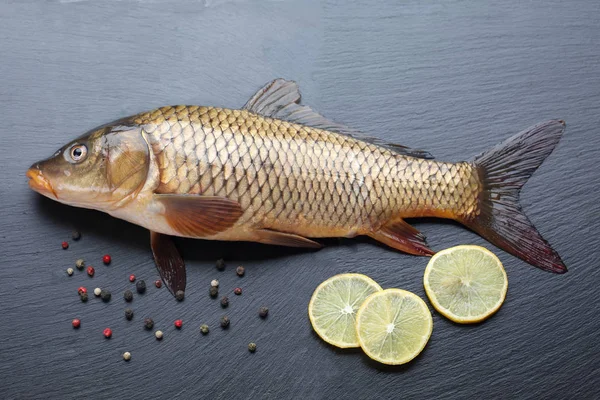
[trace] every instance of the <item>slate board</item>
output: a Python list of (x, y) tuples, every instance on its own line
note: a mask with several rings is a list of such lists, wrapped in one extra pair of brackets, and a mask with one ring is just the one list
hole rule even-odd
[[(0, 258), (0, 397), (5, 398), (425, 398), (600, 398), (599, 313), (599, 247), (600, 215), (598, 162), (600, 158), (600, 3), (592, 1), (419, 2), (269, 1), (190, 0), (162, 1), (4, 1), (0, 6), (0, 161), (1, 254)], [(157, 106), (180, 103), (239, 107), (264, 83), (278, 76), (299, 81), (306, 102), (332, 119), (389, 140), (429, 150), (441, 160), (467, 160), (525, 127), (550, 118), (565, 118), (568, 128), (559, 146), (523, 189), (522, 202), (527, 214), (564, 259), (571, 272), (561, 276), (544, 273), (503, 252), (457, 224), (432, 220), (415, 221), (415, 226), (426, 233), (434, 250), (471, 242), (494, 250), (505, 264), (510, 283), (507, 300), (497, 315), (478, 326), (457, 326), (434, 312), (434, 332), (425, 352), (407, 366), (392, 368), (373, 363), (359, 351), (339, 351), (322, 342), (312, 331), (305, 312), (312, 290), (333, 274), (352, 271), (368, 274), (384, 287), (401, 287), (424, 297), (422, 276), (427, 260), (398, 253), (367, 240), (327, 240), (323, 251), (309, 252), (250, 244), (177, 240), (188, 263), (188, 295), (179, 305), (165, 290), (152, 287), (132, 303), (136, 315), (132, 323), (124, 320), (122, 292), (132, 286), (126, 278), (133, 273), (150, 284), (156, 277), (146, 230), (98, 213), (59, 205), (28, 190), (24, 171), (34, 161), (47, 156), (64, 143), (97, 125)], [(244, 292), (225, 312), (206, 294), (212, 278), (219, 278), (223, 292), (242, 285)], [(108, 305), (92, 297), (87, 304), (80, 303), (75, 290), (81, 285), (110, 288), (115, 295)], [(70, 278), (64, 272), (80, 256), (97, 267), (93, 280), (78, 271)], [(141, 328), (144, 316), (152, 316), (166, 336), (161, 343)], [(65, 252), (59, 247), (76, 227), (84, 236)], [(222, 314), (231, 316), (231, 330), (223, 331), (216, 327)], [(268, 305), (272, 313), (265, 322), (256, 315), (260, 305)], [(213, 265), (218, 257), (227, 259), (227, 271), (219, 273)], [(248, 269), (245, 278), (235, 277), (234, 268), (242, 263)], [(100, 263), (103, 253), (111, 253), (114, 261), (108, 268)], [(109, 325), (115, 331), (112, 340), (104, 340), (102, 330)], [(203, 322), (213, 329), (206, 338), (197, 332)], [(75, 316), (82, 319), (81, 330), (73, 330), (70, 323)], [(251, 355), (246, 348), (249, 341), (258, 343), (258, 351)], [(174, 319), (183, 318), (184, 330), (174, 331)], [(129, 364), (120, 359), (124, 350), (134, 354)]]

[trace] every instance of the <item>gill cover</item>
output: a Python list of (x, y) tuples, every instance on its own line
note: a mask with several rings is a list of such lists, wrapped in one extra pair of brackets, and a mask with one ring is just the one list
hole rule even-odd
[(113, 128), (103, 136), (103, 147), (106, 161), (105, 168), (106, 181), (109, 189), (113, 196), (123, 198), (136, 195), (142, 188), (147, 178), (149, 167), (149, 152), (148, 145), (144, 139), (139, 128), (124, 129), (122, 128)]

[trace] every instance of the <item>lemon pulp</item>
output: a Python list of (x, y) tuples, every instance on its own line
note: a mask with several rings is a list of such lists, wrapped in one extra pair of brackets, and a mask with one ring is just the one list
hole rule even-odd
[(403, 364), (413, 359), (423, 350), (431, 335), (433, 324), (431, 313), (423, 300), (415, 294), (401, 289), (387, 289), (373, 294), (366, 299), (358, 311), (357, 316), (356, 330), (360, 346), (370, 358), (385, 364), (394, 365)]
[(428, 263), (424, 276), (424, 285), (426, 293), (435, 309), (443, 315), (453, 321), (459, 323), (475, 323), (485, 320), (499, 309), (505, 298), (508, 285), (507, 277), (501, 262), (493, 253), (483, 247), (471, 245), (464, 245), (446, 249), (435, 254)]
[(308, 307), (309, 318), (314, 330), (325, 341), (337, 347), (344, 348), (359, 347), (355, 327), (355, 319), (357, 310), (368, 296), (381, 290), (380, 286), (370, 278), (361, 274), (349, 273), (334, 276), (321, 283), (316, 289), (313, 294)]

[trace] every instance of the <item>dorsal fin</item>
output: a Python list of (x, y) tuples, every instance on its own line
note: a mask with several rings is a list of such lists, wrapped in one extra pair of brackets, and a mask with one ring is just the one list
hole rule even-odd
[(359, 131), (341, 124), (331, 121), (305, 105), (300, 105), (301, 97), (298, 85), (293, 81), (289, 81), (279, 78), (268, 83), (247, 101), (243, 109), (265, 116), (339, 133), (370, 143), (387, 148), (392, 151), (404, 155), (421, 158), (432, 159), (432, 155), (424, 150), (414, 149), (398, 144), (389, 143), (377, 138), (366, 136)]

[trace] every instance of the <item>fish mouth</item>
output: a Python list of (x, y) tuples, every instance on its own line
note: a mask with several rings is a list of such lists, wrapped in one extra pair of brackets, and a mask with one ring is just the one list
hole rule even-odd
[(29, 179), (28, 183), (30, 188), (39, 193), (47, 196), (52, 195), (58, 200), (58, 197), (54, 189), (49, 181), (45, 178), (40, 170), (36, 167), (32, 167), (27, 171), (26, 175)]

